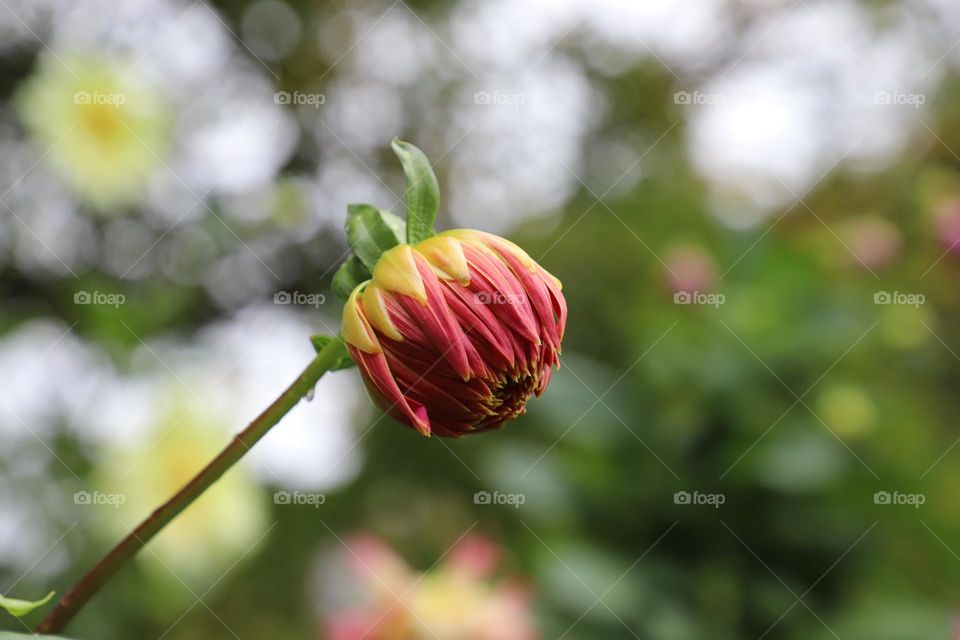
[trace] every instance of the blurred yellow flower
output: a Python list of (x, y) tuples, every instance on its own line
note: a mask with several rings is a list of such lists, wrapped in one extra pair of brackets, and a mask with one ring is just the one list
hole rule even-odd
[(61, 56), (44, 58), (33, 76), (26, 80), (20, 90), (17, 100), (21, 121), (43, 149), (40, 150), (83, 198), (100, 210), (108, 210), (135, 202), (152, 171), (161, 163), (168, 144), (168, 124), (166, 114), (156, 93), (136, 78), (136, 70), (105, 59)]
[[(98, 486), (103, 495), (117, 497), (112, 501), (118, 512), (101, 519), (111, 537), (125, 535), (159, 505), (167, 500), (216, 455), (229, 439), (227, 431), (211, 427), (211, 416), (181, 402), (170, 406), (153, 429), (133, 443), (114, 447), (97, 465)], [(268, 528), (267, 511), (260, 488), (241, 465), (231, 470), (159, 534), (140, 558), (166, 576), (172, 571), (181, 580), (189, 584), (201, 578), (217, 577), (242, 555), (246, 554)]]
[(853, 439), (865, 436), (874, 428), (878, 415), (878, 410), (874, 401), (860, 386), (845, 384), (832, 385), (820, 394), (817, 404), (818, 413), (830, 428), (839, 436), (846, 439)]

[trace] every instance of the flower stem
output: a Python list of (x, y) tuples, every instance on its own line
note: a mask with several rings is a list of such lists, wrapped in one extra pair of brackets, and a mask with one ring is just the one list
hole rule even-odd
[(36, 629), (36, 633), (50, 634), (59, 632), (114, 574), (132, 559), (136, 553), (210, 487), (236, 463), (312, 389), (323, 375), (334, 367), (347, 353), (341, 339), (334, 339), (324, 348), (285, 391), (226, 446), (213, 460), (166, 502), (158, 508), (135, 529), (122, 540), (72, 587), (65, 593), (56, 606)]

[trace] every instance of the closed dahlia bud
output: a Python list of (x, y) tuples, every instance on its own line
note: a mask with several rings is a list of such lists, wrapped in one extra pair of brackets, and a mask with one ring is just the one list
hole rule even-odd
[(458, 436), (497, 429), (524, 412), (528, 399), (545, 391), (553, 368), (558, 365), (567, 312), (560, 282), (511, 242), (491, 234), (470, 230), (451, 230), (413, 244), (400, 244), (382, 253), (372, 271), (372, 278), (354, 288), (344, 308), (342, 335), (374, 402), (385, 412), (424, 435)]

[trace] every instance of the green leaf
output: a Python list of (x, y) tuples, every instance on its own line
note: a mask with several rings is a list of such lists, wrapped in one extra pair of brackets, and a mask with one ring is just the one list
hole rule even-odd
[(394, 233), (398, 241), (398, 244), (407, 242), (406, 224), (403, 218), (386, 210), (379, 210), (383, 220), (390, 228)]
[(368, 204), (349, 204), (348, 209), (348, 214), (346, 226), (347, 242), (353, 252), (371, 272), (383, 252), (403, 242), (402, 222), (394, 215)]
[(356, 256), (350, 256), (338, 269), (333, 277), (332, 284), (332, 288), (335, 294), (341, 299), (345, 301), (356, 286), (361, 283), (371, 278), (371, 273)]
[(407, 243), (415, 244), (434, 235), (434, 225), (439, 207), (439, 186), (432, 167), (427, 157), (420, 149), (413, 145), (395, 138), (391, 146), (395, 153), (402, 163), (406, 181), (405, 191)]
[[(320, 353), (335, 341), (339, 341), (341, 338), (322, 334), (318, 334), (310, 337), (317, 353)], [(339, 370), (349, 368), (356, 365), (348, 354), (340, 359), (330, 370)]]
[(26, 615), (35, 609), (44, 605), (50, 601), (56, 593), (52, 591), (45, 598), (35, 601), (29, 601), (10, 598), (0, 595), (0, 607), (15, 617), (21, 617)]

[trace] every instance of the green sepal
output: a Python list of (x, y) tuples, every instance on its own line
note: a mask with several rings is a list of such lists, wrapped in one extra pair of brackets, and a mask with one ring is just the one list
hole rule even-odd
[[(311, 341), (318, 355), (336, 341), (340, 341), (341, 338), (322, 334), (311, 336)], [(350, 355), (344, 355), (335, 365), (331, 367), (330, 371), (340, 370), (356, 366)]]
[(0, 608), (5, 610), (12, 615), (16, 617), (22, 617), (30, 613), (35, 609), (44, 605), (50, 601), (56, 593), (52, 591), (47, 596), (42, 599), (35, 601), (30, 601), (10, 598), (0, 595)]
[(348, 299), (350, 294), (357, 285), (371, 278), (371, 273), (356, 256), (352, 256), (339, 266), (332, 279), (332, 288), (337, 297), (344, 301)]
[(396, 246), (404, 241), (403, 224), (401, 220), (389, 212), (383, 211), (372, 205), (366, 204), (349, 204), (346, 226), (347, 242), (354, 255), (358, 257), (363, 264), (371, 272), (384, 251)]
[(390, 145), (402, 164), (405, 177), (406, 233), (408, 243), (414, 244), (435, 235), (434, 226), (439, 208), (439, 186), (433, 169), (427, 157), (420, 149), (413, 145), (395, 138)]

